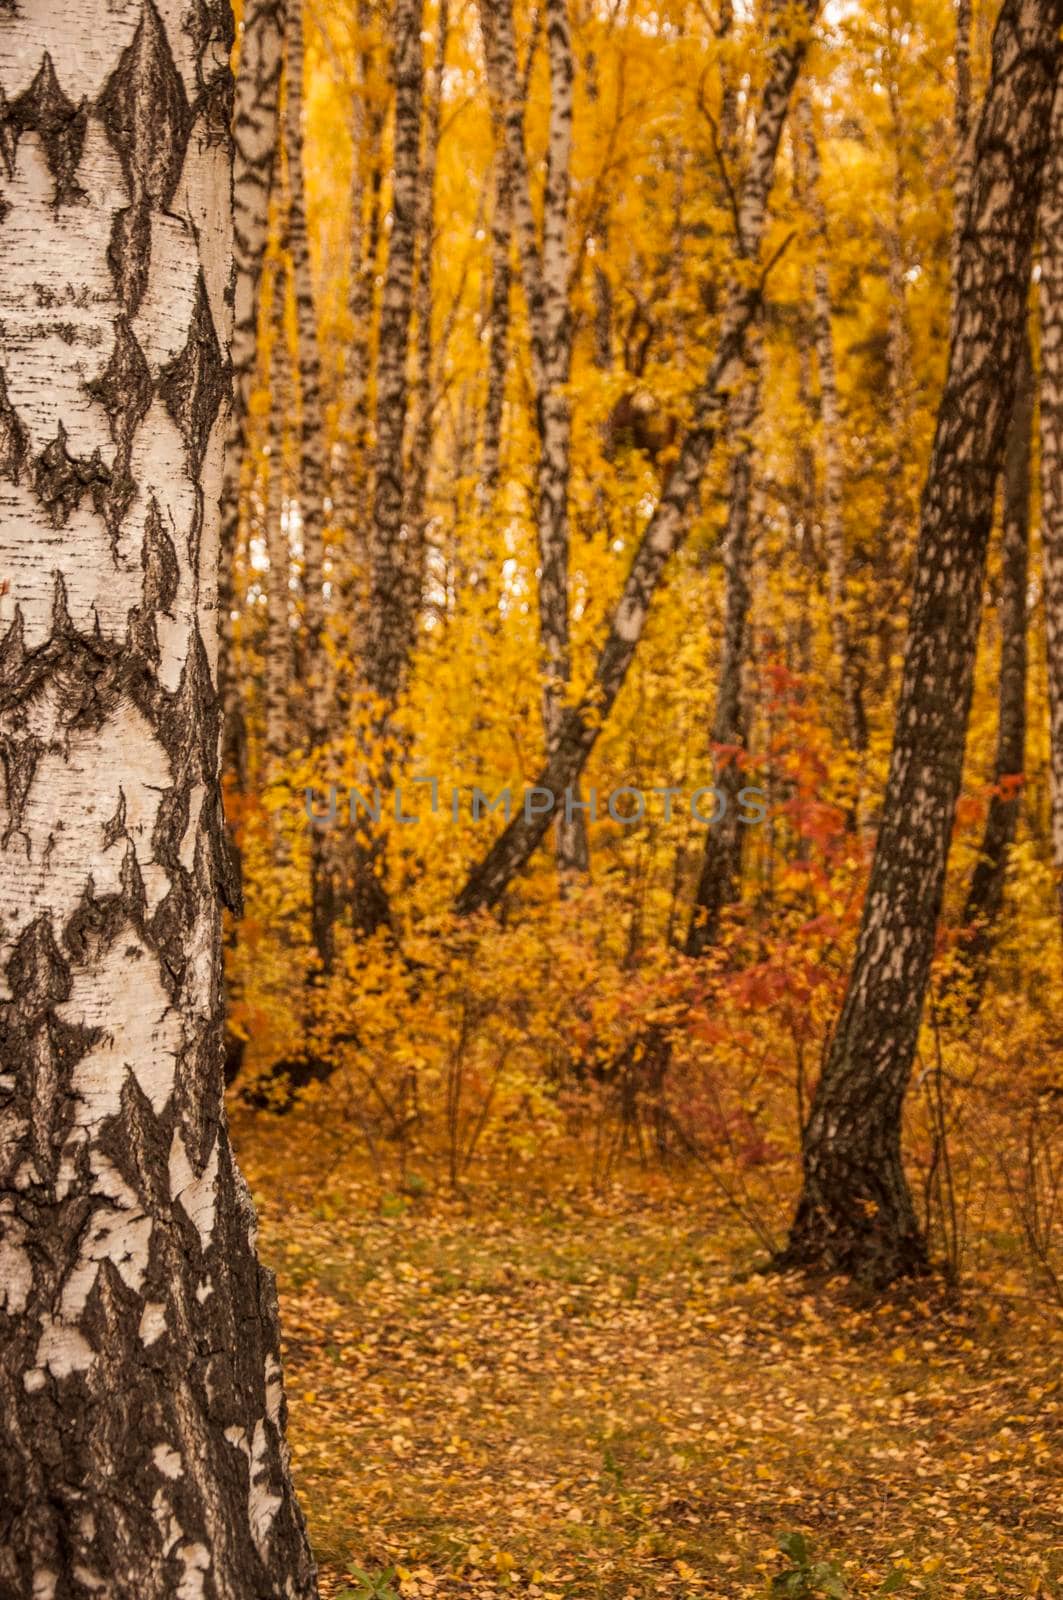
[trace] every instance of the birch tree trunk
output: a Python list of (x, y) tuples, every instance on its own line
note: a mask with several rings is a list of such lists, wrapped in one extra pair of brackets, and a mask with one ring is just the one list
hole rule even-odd
[[(543, 675), (543, 717), (548, 760), (556, 753), (571, 674), (569, 638), (569, 483), (571, 467), (571, 414), (567, 388), (571, 370), (572, 326), (570, 299), (569, 207), (574, 78), (567, 0), (545, 0), (550, 92), (541, 251), (535, 224), (523, 126), (524, 103), (514, 37), (512, 0), (483, 0), (480, 10), (489, 78), (503, 132), (511, 190), (510, 195), (529, 319), (539, 441), (537, 524), (539, 556), (539, 625)], [(584, 812), (569, 807), (557, 820), (557, 859), (561, 873), (586, 872), (589, 862)]]
[(423, 0), (396, 0), (393, 16), (392, 60), (395, 89), (392, 221), (382, 296), (377, 364), (376, 473), (371, 532), (371, 600), (365, 674), (368, 687), (386, 707), (392, 707), (399, 694), (412, 641), (413, 619), (409, 616), (408, 533), (404, 520), (405, 444), (409, 394), (407, 367), (413, 304), (414, 266), (417, 235), (423, 71), (421, 37)]
[(850, 635), (847, 565), (843, 516), (843, 470), (840, 446), (840, 426), (828, 267), (830, 252), (819, 155), (810, 101), (804, 96), (799, 103), (799, 130), (804, 144), (807, 166), (807, 199), (820, 252), (813, 270), (814, 312), (814, 338), (819, 379), (824, 470), (823, 493), (823, 525), (832, 641), (840, 686), (847, 742), (854, 751), (863, 752), (867, 744), (867, 725), (862, 693)]
[(947, 375), (923, 500), (909, 631), (889, 777), (853, 970), (803, 1138), (804, 1185), (782, 1263), (840, 1270), (881, 1284), (924, 1267), (927, 1257), (901, 1161), (901, 1116), (928, 982), (966, 736), (985, 560), (995, 487), (1014, 395), (1059, 48), (1059, 0), (1005, 0), (994, 34), (991, 81), (977, 131), (970, 197), (961, 239), (959, 285)]
[(506, 153), (499, 140), (494, 157), (494, 197), (491, 237), (491, 290), (488, 317), (489, 349), (478, 494), (480, 514), (488, 516), (493, 506), (500, 476), (502, 427), (509, 353), (511, 277), (510, 252), (512, 232), (510, 186)]
[[(687, 531), (689, 514), (724, 420), (730, 395), (743, 374), (747, 331), (761, 301), (761, 285), (755, 269), (764, 230), (778, 144), (817, 7), (816, 0), (805, 0), (799, 27), (791, 17), (785, 28), (777, 11), (766, 46), (768, 68), (740, 199), (737, 226), (742, 259), (731, 278), (714, 358), (694, 402), (695, 421), (683, 439), (675, 465), (643, 533), (599, 655), (590, 687), (577, 706), (565, 708), (554, 750), (535, 783), (563, 807), (566, 790), (578, 780), (625, 679), (646, 621), (649, 608), (669, 557), (679, 548)], [(550, 816), (526, 808), (515, 815), (468, 878), (454, 904), (459, 915), (495, 904), (515, 875), (524, 868), (549, 827)]]
[(299, 454), (298, 507), (303, 559), (303, 610), (306, 740), (310, 749), (323, 744), (328, 736), (328, 689), (324, 635), (325, 623), (323, 581), (324, 549), (325, 436), (321, 375), (306, 206), (303, 139), (304, 27), (303, 0), (291, 0), (288, 11), (285, 128), (289, 187), (287, 229), (294, 292), (299, 390)]
[(953, 230), (952, 249), (952, 282), (954, 299), (959, 287), (959, 249), (960, 225), (964, 216), (970, 187), (972, 154), (971, 141), (972, 87), (970, 61), (972, 22), (972, 0), (955, 0), (956, 45), (955, 58), (954, 147), (953, 214), (956, 220)]
[(1051, 145), (1046, 168), (1041, 220), (1039, 308), (1041, 335), (1040, 418), (1040, 471), (1043, 598), (1049, 702), (1052, 852), (1063, 932), (1063, 90), (1053, 107)]
[(1027, 600), (1031, 478), (1030, 459), (1033, 407), (1031, 352), (1027, 333), (1022, 345), (1018, 383), (1005, 447), (999, 624), (1001, 639), (998, 700), (998, 732), (993, 775), (994, 791), (991, 797), (978, 859), (971, 877), (962, 918), (967, 934), (960, 954), (970, 976), (969, 1007), (975, 1013), (981, 1004), (995, 931), (1003, 904), (1008, 857), (1016, 835), (1021, 805), (1021, 779), (1025, 764), (1027, 654)]
[(0, 243), (2, 469), (0, 473), (0, 565), (11, 586), (0, 628), (0, 903), (0, 1059), (4, 1104), (0, 1167), (0, 1399), (7, 1433), (0, 1465), (0, 1592), (37, 1599), (247, 1600), (250, 1595), (312, 1600), (317, 1584), (289, 1477), (274, 1284), (256, 1258), (254, 1209), (231, 1152), (222, 1097), (220, 897), (227, 892), (218, 771), (219, 709), (214, 685), (219, 517), (228, 388), (230, 10), (218, 3), (166, 22), (151, 1), (120, 8), (99, 0), (0, 11), (4, 220)]
[(286, 277), (280, 259), (274, 269), (272, 287), (272, 320), (269, 371), (270, 404), (269, 419), (269, 451), (266, 464), (265, 539), (268, 563), (267, 586), (267, 615), (264, 672), (264, 736), (267, 776), (275, 778), (291, 751), (289, 692), (293, 674), (290, 599), (291, 554), (285, 512), (285, 491), (288, 461), (288, 422), (291, 406), (290, 363), (285, 324)]
[(439, 0), (436, 49), (426, 94), (423, 145), (418, 183), (417, 270), (414, 306), (416, 325), (416, 376), (413, 411), (412, 444), (406, 484), (407, 503), (405, 517), (411, 549), (406, 565), (407, 605), (410, 616), (415, 618), (421, 602), (424, 579), (425, 551), (425, 513), (432, 442), (435, 395), (432, 326), (433, 300), (433, 262), (435, 227), (435, 188), (441, 121), (443, 81), (449, 26), (449, 0)]
[(686, 955), (700, 957), (718, 941), (724, 908), (738, 898), (745, 827), (739, 820), (739, 792), (745, 782), (740, 760), (747, 747), (748, 732), (743, 680), (750, 654), (751, 560), (750, 514), (753, 473), (753, 426), (760, 404), (760, 354), (751, 338), (747, 376), (730, 421), (732, 449), (729, 477), (727, 523), (723, 550), (725, 574), (725, 622), (712, 734), (713, 747), (727, 747), (722, 759), (717, 754), (716, 790), (726, 797), (726, 809), (718, 824), (708, 828), (686, 942)]
[(242, 476), (247, 444), (248, 407), (255, 366), (259, 288), (268, 228), (268, 211), (277, 144), (285, 0), (248, 0), (243, 17), (233, 119), (234, 151), (233, 202), (234, 308), (231, 350), (233, 393), (225, 455), (219, 571), (219, 692), (222, 709), (222, 765), (242, 785), (246, 778), (246, 738), (234, 639), (234, 573), (240, 521)]
[[(394, 712), (402, 691), (416, 627), (415, 590), (419, 599), (420, 583), (411, 573), (418, 556), (404, 512), (408, 508), (405, 448), (409, 402), (408, 362), (413, 301), (419, 194), (423, 69), (421, 34), (424, 0), (396, 0), (392, 16), (392, 75), (395, 87), (393, 151), (392, 221), (381, 304), (378, 338), (375, 473), (369, 540), (370, 578), (362, 678), (370, 702), (371, 780), (387, 790), (395, 757)], [(354, 927), (364, 936), (390, 924), (391, 914), (384, 876), (384, 838), (378, 831), (358, 835), (353, 845), (352, 912)]]

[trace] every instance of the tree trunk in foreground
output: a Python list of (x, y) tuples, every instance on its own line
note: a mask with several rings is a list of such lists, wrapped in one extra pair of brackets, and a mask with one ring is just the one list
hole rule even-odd
[(1059, 0), (1005, 0), (994, 35), (991, 78), (976, 138), (968, 208), (960, 246), (959, 294), (954, 315), (948, 370), (923, 500), (908, 639), (889, 777), (853, 971), (803, 1138), (804, 1184), (782, 1264), (840, 1270), (880, 1284), (926, 1266), (926, 1253), (901, 1161), (901, 1118), (930, 970), (957, 794), (961, 780), (988, 534), (1025, 325), (1028, 285), (1059, 50)]
[[(684, 437), (675, 466), (642, 535), (599, 656), (590, 688), (578, 706), (565, 708), (555, 746), (535, 785), (554, 794), (556, 807), (563, 807), (565, 790), (577, 782), (623, 684), (668, 559), (681, 546), (703, 474), (713, 452), (733, 389), (742, 381), (747, 332), (759, 305), (762, 291), (756, 267), (764, 230), (779, 141), (818, 1), (806, 0), (800, 25), (776, 11), (767, 48), (769, 60), (738, 209), (737, 230), (741, 260), (731, 280), (714, 358), (693, 405), (695, 421)], [(459, 916), (493, 905), (527, 863), (550, 825), (550, 814), (527, 815), (523, 810), (515, 815), (468, 878), (454, 905)]]
[(998, 700), (998, 729), (991, 796), (979, 856), (971, 877), (962, 917), (966, 932), (960, 957), (969, 974), (968, 1006), (973, 1015), (981, 1005), (997, 923), (1003, 906), (1008, 858), (1018, 827), (1025, 756), (1027, 653), (1027, 602), (1031, 475), (1030, 458), (1033, 409), (1031, 352), (1027, 334), (1022, 347), (1019, 378), (1005, 449), (1001, 559), (1001, 591), (998, 615), (1001, 640)]
[(0, 547), (11, 590), (0, 631), (0, 933), (3, 1141), (0, 1147), (0, 1402), (7, 1436), (0, 1461), (0, 1593), (29, 1600), (242, 1600), (315, 1596), (314, 1568), (289, 1478), (274, 1282), (256, 1260), (254, 1207), (231, 1154), (222, 1096), (220, 898), (226, 882), (218, 775), (219, 709), (214, 686), (219, 505), (228, 384), (230, 17), (228, 4), (199, 4), (182, 24), (163, 21), (155, 6), (74, 1), (0, 11), (5, 217), (0, 236), (0, 296), (5, 333), (0, 409)]
[(1063, 931), (1063, 87), (1053, 108), (1051, 147), (1046, 168), (1041, 219), (1041, 279), (1039, 289), (1039, 308), (1041, 331), (1040, 444), (1041, 524), (1045, 627), (1049, 701), (1052, 848), (1061, 925)]

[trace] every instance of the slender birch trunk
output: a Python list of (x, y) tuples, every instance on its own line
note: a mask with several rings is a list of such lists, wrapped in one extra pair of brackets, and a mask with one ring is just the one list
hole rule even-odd
[(421, 40), (422, 0), (396, 0), (393, 16), (392, 60), (395, 89), (392, 219), (382, 297), (377, 365), (376, 472), (371, 531), (371, 601), (365, 672), (368, 687), (388, 709), (395, 703), (402, 685), (412, 640), (413, 619), (409, 613), (409, 531), (404, 522), (405, 446), (409, 397), (407, 367), (413, 304), (414, 265), (418, 222), (423, 68)]
[(959, 286), (947, 374), (923, 502), (908, 639), (889, 778), (853, 970), (803, 1138), (804, 1186), (782, 1262), (848, 1272), (880, 1284), (925, 1266), (926, 1253), (901, 1160), (901, 1118), (930, 970), (965, 746), (988, 534), (1024, 331), (1031, 259), (1060, 50), (1061, 7), (1057, 0), (1005, 0), (994, 34), (991, 81), (977, 132), (970, 196), (961, 236)]
[[(550, 97), (541, 250), (535, 223), (523, 127), (524, 104), (514, 38), (512, 0), (483, 0), (480, 10), (489, 78), (503, 132), (511, 185), (511, 202), (529, 318), (539, 441), (537, 524), (539, 555), (539, 615), (543, 681), (543, 717), (548, 760), (557, 748), (571, 672), (569, 637), (569, 483), (571, 468), (571, 412), (567, 389), (571, 370), (572, 332), (570, 297), (569, 207), (574, 77), (567, 0), (546, 0), (545, 10), (550, 84)], [(586, 872), (589, 862), (584, 812), (570, 807), (557, 819), (557, 859), (561, 873)]]
[(5, 217), (0, 243), (2, 321), (0, 551), (10, 590), (0, 632), (0, 880), (3, 884), (0, 1029), (5, 1108), (0, 1160), (0, 1400), (6, 1427), (0, 1466), (0, 1592), (42, 1600), (105, 1594), (119, 1600), (313, 1598), (315, 1574), (289, 1475), (274, 1282), (256, 1260), (254, 1207), (232, 1156), (223, 1104), (220, 899), (231, 891), (222, 835), (215, 672), (219, 516), (228, 397), (231, 29), (227, 7), (177, 11), (72, 0), (65, 6), (0, 11)]
[[(395, 87), (393, 151), (392, 221), (381, 302), (376, 379), (376, 434), (374, 491), (369, 534), (370, 580), (362, 679), (369, 698), (372, 778), (386, 791), (395, 760), (394, 713), (403, 688), (415, 631), (420, 584), (411, 571), (419, 556), (405, 514), (408, 507), (405, 450), (409, 404), (408, 362), (413, 303), (419, 196), (423, 71), (421, 36), (423, 0), (396, 0), (392, 18), (392, 75)], [(352, 894), (353, 926), (367, 936), (390, 924), (391, 914), (385, 881), (384, 838), (377, 830), (356, 838)]]
[(222, 765), (242, 787), (246, 780), (247, 744), (237, 662), (233, 620), (235, 605), (234, 579), (239, 530), (243, 468), (246, 453), (248, 408), (256, 356), (259, 287), (268, 229), (268, 211), (278, 138), (279, 90), (282, 65), (285, 0), (248, 0), (243, 17), (233, 119), (234, 153), (233, 204), (234, 310), (231, 350), (233, 393), (223, 479), (219, 577), (219, 691), (222, 709)]
[[(555, 749), (535, 782), (564, 809), (566, 790), (576, 784), (623, 684), (667, 561), (682, 543), (703, 473), (713, 452), (733, 389), (743, 374), (747, 332), (761, 301), (761, 286), (754, 269), (760, 251), (779, 140), (816, 11), (816, 0), (805, 0), (800, 28), (790, 13), (785, 29), (776, 11), (767, 45), (768, 69), (739, 203), (738, 232), (742, 258), (731, 279), (714, 358), (694, 402), (695, 422), (683, 438), (675, 465), (644, 531), (599, 655), (590, 689), (577, 706), (565, 708)], [(526, 865), (549, 827), (550, 815), (528, 806), (513, 818), (469, 876), (454, 905), (461, 915), (496, 903), (512, 879)]]
[(725, 797), (726, 809), (718, 824), (708, 828), (686, 942), (686, 954), (696, 958), (717, 943), (724, 909), (739, 897), (745, 827), (741, 822), (738, 795), (745, 781), (740, 760), (748, 746), (748, 722), (743, 683), (750, 656), (752, 543), (750, 521), (754, 452), (752, 429), (760, 404), (760, 355), (755, 339), (750, 340), (747, 374), (729, 422), (732, 449), (729, 473), (727, 522), (723, 548), (725, 579), (725, 622), (712, 734), (713, 747), (725, 747), (724, 756), (716, 755), (715, 789)]
[(478, 493), (478, 504), (482, 515), (488, 515), (493, 506), (500, 476), (502, 428), (510, 347), (511, 264), (510, 255), (512, 232), (511, 203), (508, 166), (505, 151), (498, 140), (494, 157), (494, 196), (491, 237), (491, 291), (488, 315), (488, 362)]
[(1063, 90), (1059, 91), (1053, 110), (1051, 145), (1046, 169), (1041, 219), (1039, 307), (1041, 337), (1040, 386), (1040, 478), (1043, 599), (1049, 702), (1052, 854), (1063, 930)]
[(323, 580), (326, 464), (323, 401), (306, 207), (303, 133), (304, 45), (303, 0), (290, 0), (288, 13), (285, 130), (289, 190), (287, 229), (294, 295), (299, 389), (299, 450), (298, 509), (303, 558), (303, 617), (305, 689), (305, 736), (308, 748), (318, 747), (327, 740), (329, 687), (324, 637), (325, 627)]
[(291, 553), (286, 520), (285, 491), (288, 462), (288, 423), (291, 412), (290, 358), (287, 346), (285, 307), (287, 285), (282, 260), (274, 266), (272, 289), (273, 302), (269, 370), (270, 408), (268, 424), (269, 448), (266, 466), (265, 539), (268, 563), (267, 586), (267, 615), (264, 670), (264, 735), (267, 776), (275, 777), (291, 754), (289, 694), (293, 673), (290, 598)]
[(972, 91), (970, 59), (972, 24), (972, 0), (955, 0), (956, 41), (955, 46), (955, 72), (953, 214), (956, 220), (952, 243), (952, 283), (954, 300), (958, 291), (960, 222), (964, 216), (970, 187), (973, 150), (971, 143)]
[(867, 726), (861, 686), (851, 638), (843, 508), (844, 477), (840, 445), (840, 425), (828, 267), (830, 245), (822, 187), (821, 165), (810, 100), (806, 96), (799, 102), (798, 123), (806, 157), (807, 197), (819, 254), (813, 269), (814, 335), (819, 381), (824, 471), (823, 486), (823, 527), (832, 643), (840, 687), (847, 742), (856, 753), (867, 749)]
[(407, 565), (407, 606), (411, 618), (416, 617), (421, 601), (424, 579), (425, 547), (425, 513), (432, 442), (435, 395), (432, 326), (433, 300), (433, 264), (435, 225), (435, 189), (441, 121), (443, 81), (449, 26), (449, 0), (439, 0), (436, 49), (426, 93), (423, 145), (418, 183), (417, 270), (414, 309), (416, 328), (416, 378), (413, 399), (412, 445), (406, 487), (407, 502), (405, 519), (412, 550)]

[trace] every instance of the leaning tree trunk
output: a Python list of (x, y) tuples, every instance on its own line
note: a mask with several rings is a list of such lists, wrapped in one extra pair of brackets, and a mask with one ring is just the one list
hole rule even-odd
[(1041, 221), (1039, 308), (1041, 333), (1040, 455), (1041, 528), (1047, 670), (1049, 698), (1052, 851), (1062, 930), (1063, 926), (1063, 88), (1053, 108), (1051, 146), (1046, 169)]
[(0, 744), (3, 750), (0, 1050), (5, 1102), (0, 1168), (0, 1401), (6, 1425), (0, 1468), (0, 1592), (39, 1600), (306, 1597), (317, 1591), (304, 1528), (290, 1485), (273, 1279), (256, 1260), (254, 1208), (231, 1151), (222, 1097), (222, 988), (219, 901), (227, 886), (218, 776), (219, 710), (214, 684), (219, 507), (228, 387), (230, 12), (207, 4), (165, 23), (156, 7), (76, 0), (62, 9), (40, 5), (0, 11), (5, 213), (0, 252), (4, 328), (0, 534), (10, 592), (0, 638)]
[[(668, 559), (681, 546), (701, 480), (714, 449), (733, 389), (743, 373), (747, 332), (762, 298), (761, 276), (757, 269), (779, 141), (818, 1), (806, 0), (799, 22), (781, 7), (775, 11), (768, 46), (768, 67), (738, 206), (737, 230), (741, 259), (731, 277), (715, 355), (701, 388), (693, 398), (694, 422), (684, 437), (671, 475), (645, 528), (597, 660), (591, 687), (578, 705), (564, 710), (557, 743), (535, 785), (553, 794), (555, 807), (564, 805), (566, 791), (576, 784), (625, 680)], [(550, 814), (527, 808), (515, 815), (468, 878), (454, 905), (463, 916), (495, 903), (531, 857), (549, 827)]]
[(282, 64), (285, 0), (249, 0), (244, 10), (233, 120), (234, 152), (233, 206), (234, 310), (231, 350), (233, 393), (225, 455), (220, 539), (219, 592), (220, 641), (218, 675), (222, 717), (222, 756), (224, 769), (242, 786), (246, 779), (247, 746), (233, 620), (235, 606), (234, 579), (240, 520), (242, 478), (247, 445), (248, 410), (256, 357), (259, 290), (268, 230), (268, 212), (277, 145), (279, 88)]
[(1033, 410), (1031, 356), (1028, 334), (1023, 342), (1019, 377), (1005, 450), (999, 622), (1001, 641), (998, 700), (998, 730), (993, 777), (994, 783), (978, 858), (971, 878), (961, 921), (966, 931), (959, 955), (969, 977), (968, 1006), (973, 1014), (981, 1005), (997, 923), (1003, 906), (1008, 857), (1015, 838), (1021, 805), (1021, 785), (1025, 759), (1027, 652), (1027, 598), (1031, 476), (1030, 457)]
[(1059, 52), (1060, 0), (1005, 0), (994, 35), (991, 79), (977, 133), (968, 208), (961, 238), (959, 284), (947, 374), (923, 500), (909, 631), (888, 784), (857, 949), (846, 997), (803, 1137), (804, 1186), (782, 1262), (844, 1271), (880, 1283), (925, 1266), (926, 1248), (915, 1215), (901, 1159), (901, 1118), (930, 970), (955, 806), (961, 780), (988, 534), (1024, 331), (1031, 260)]

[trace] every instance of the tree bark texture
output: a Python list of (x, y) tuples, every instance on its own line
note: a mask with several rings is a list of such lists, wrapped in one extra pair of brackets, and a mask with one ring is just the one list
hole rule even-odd
[(0, 10), (2, 431), (0, 568), (11, 585), (0, 627), (0, 1397), (6, 1436), (0, 1463), (0, 1592), (30, 1600), (247, 1600), (251, 1595), (311, 1600), (317, 1589), (304, 1528), (290, 1485), (274, 1287), (256, 1258), (254, 1209), (231, 1152), (223, 1103), (220, 899), (227, 889), (218, 774), (219, 708), (214, 686), (220, 496), (229, 386), (231, 11), (211, 0), (166, 21), (152, 0), (120, 7), (98, 0)]

